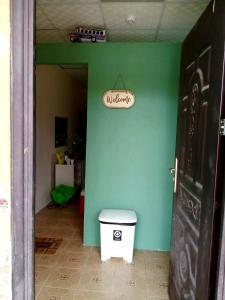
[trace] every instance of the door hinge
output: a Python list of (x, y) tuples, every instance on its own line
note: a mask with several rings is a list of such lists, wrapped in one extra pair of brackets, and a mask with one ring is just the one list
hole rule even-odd
[(220, 122), (220, 127), (219, 132), (221, 136), (225, 136), (225, 119), (221, 119)]

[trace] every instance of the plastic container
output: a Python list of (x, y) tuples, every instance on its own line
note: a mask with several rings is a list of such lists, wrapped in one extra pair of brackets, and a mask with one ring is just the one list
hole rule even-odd
[(135, 229), (137, 221), (137, 217), (135, 211), (131, 210), (109, 209), (103, 209), (99, 215), (100, 228), (101, 250), (101, 260), (104, 261), (113, 257), (122, 257), (126, 262), (131, 263), (133, 259), (133, 250), (135, 233)]
[(64, 205), (74, 196), (75, 192), (76, 191), (74, 187), (72, 187), (64, 185), (60, 185), (58, 186), (52, 190), (51, 195), (54, 202), (59, 205)]

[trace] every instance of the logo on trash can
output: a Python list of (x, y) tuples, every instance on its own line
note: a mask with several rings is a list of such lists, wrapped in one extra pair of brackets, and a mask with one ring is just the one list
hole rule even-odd
[(113, 240), (116, 241), (121, 241), (122, 239), (122, 231), (120, 230), (113, 230)]

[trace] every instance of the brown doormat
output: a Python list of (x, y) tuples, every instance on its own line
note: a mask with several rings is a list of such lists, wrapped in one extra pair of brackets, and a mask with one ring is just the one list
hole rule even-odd
[(35, 253), (44, 254), (55, 254), (60, 245), (62, 241), (62, 239), (50, 238), (40, 237), (36, 237), (35, 240)]

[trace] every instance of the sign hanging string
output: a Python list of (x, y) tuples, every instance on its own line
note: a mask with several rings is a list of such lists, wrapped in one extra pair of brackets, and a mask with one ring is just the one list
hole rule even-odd
[(115, 90), (118, 85), (119, 81), (120, 81), (124, 90), (127, 90), (126, 87), (124, 80), (121, 74), (119, 74), (113, 86), (113, 90)]

